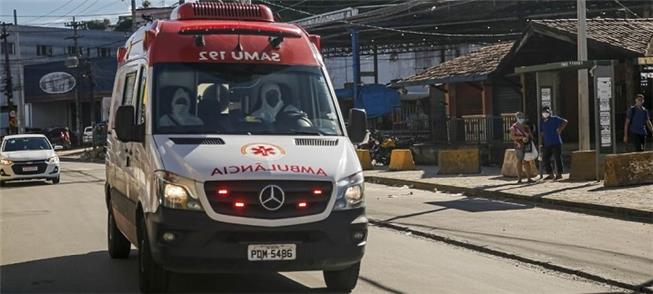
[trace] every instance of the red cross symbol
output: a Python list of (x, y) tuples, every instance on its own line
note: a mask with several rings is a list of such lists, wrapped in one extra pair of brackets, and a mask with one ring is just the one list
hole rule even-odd
[(257, 147), (254, 147), (250, 150), (252, 150), (254, 155), (258, 155), (265, 156), (274, 155), (276, 154), (274, 148), (270, 147), (266, 147), (261, 145)]

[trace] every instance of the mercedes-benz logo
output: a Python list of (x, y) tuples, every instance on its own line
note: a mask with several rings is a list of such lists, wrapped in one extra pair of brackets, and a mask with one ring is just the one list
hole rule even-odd
[(280, 187), (276, 185), (268, 185), (262, 189), (259, 195), (259, 200), (262, 206), (266, 209), (272, 211), (278, 210), (283, 206), (285, 199), (284, 191)]

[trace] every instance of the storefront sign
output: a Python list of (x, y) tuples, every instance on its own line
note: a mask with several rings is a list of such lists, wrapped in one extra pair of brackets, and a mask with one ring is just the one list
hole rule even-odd
[(653, 64), (653, 56), (648, 56), (646, 57), (639, 57), (638, 60), (638, 64), (643, 65)]
[(611, 78), (607, 77), (598, 77), (597, 80), (597, 95), (599, 106), (599, 119), (601, 142), (601, 147), (608, 147), (612, 146), (611, 113), (611, 105), (612, 93)]
[(552, 88), (541, 88), (541, 99), (542, 107), (548, 107), (552, 108)]
[(61, 94), (66, 93), (75, 88), (76, 82), (75, 78), (71, 74), (64, 72), (52, 72), (45, 75), (40, 79), (39, 84), (41, 90), (46, 93), (51, 94)]

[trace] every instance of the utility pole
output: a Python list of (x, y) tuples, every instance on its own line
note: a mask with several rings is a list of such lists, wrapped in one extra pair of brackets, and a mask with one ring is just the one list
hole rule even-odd
[[(2, 27), (0, 37), (2, 40), (2, 44), (4, 51), (4, 62), (5, 68), (4, 91), (7, 98), (7, 102), (9, 114), (10, 112), (15, 111), (13, 103), (13, 85), (12, 81), (11, 68), (9, 56), (9, 49), (8, 38), (10, 34), (7, 31), (7, 25), (4, 21), (1, 25)], [(10, 121), (8, 129), (8, 134), (13, 134), (13, 129), (11, 121), (11, 116), (9, 119)]]
[(131, 0), (131, 8), (132, 22), (131, 31), (134, 32), (136, 31), (136, 0)]
[(77, 30), (85, 25), (81, 22), (75, 21), (75, 17), (73, 17), (73, 21), (65, 24), (68, 27), (73, 27), (73, 36), (69, 37), (66, 37), (66, 39), (72, 39), (74, 44), (73, 52), (74, 56), (77, 60), (77, 66), (74, 71), (75, 83), (76, 81), (75, 90), (75, 116), (76, 124), (75, 128), (77, 139), (78, 144), (81, 144), (81, 134), (82, 136), (81, 127), (81, 111), (79, 95), (79, 87), (80, 83), (79, 74), (80, 54), (78, 46), (78, 40), (80, 37)]
[[(590, 115), (588, 69), (580, 69), (578, 72), (578, 110), (579, 134), (579, 150), (583, 151), (590, 150)], [(577, 0), (577, 12), (578, 24), (577, 45), (578, 61), (587, 61), (588, 57), (587, 40), (586, 7), (586, 0)]]

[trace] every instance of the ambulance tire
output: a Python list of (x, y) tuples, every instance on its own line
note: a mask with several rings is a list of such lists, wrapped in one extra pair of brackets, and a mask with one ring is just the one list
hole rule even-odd
[(168, 279), (169, 273), (154, 260), (151, 255), (149, 239), (147, 235), (144, 217), (140, 217), (138, 230), (139, 246), (138, 264), (139, 268), (139, 286), (142, 293), (160, 293), (168, 291)]
[(324, 279), (328, 289), (333, 291), (344, 292), (349, 292), (355, 288), (359, 276), (360, 266), (360, 262), (359, 262), (347, 268), (342, 270), (334, 271), (324, 271), (323, 273)]
[(55, 177), (57, 178), (54, 178), (50, 181), (52, 181), (52, 184), (58, 184), (60, 181), (60, 177)]
[(118, 228), (115, 222), (111, 206), (109, 206), (108, 218), (107, 222), (108, 226), (107, 229), (108, 251), (112, 259), (124, 259), (128, 258), (131, 249), (131, 245), (130, 241), (126, 238)]
[(6, 182), (4, 181), (0, 181), (0, 187), (2, 187), (6, 186)]

